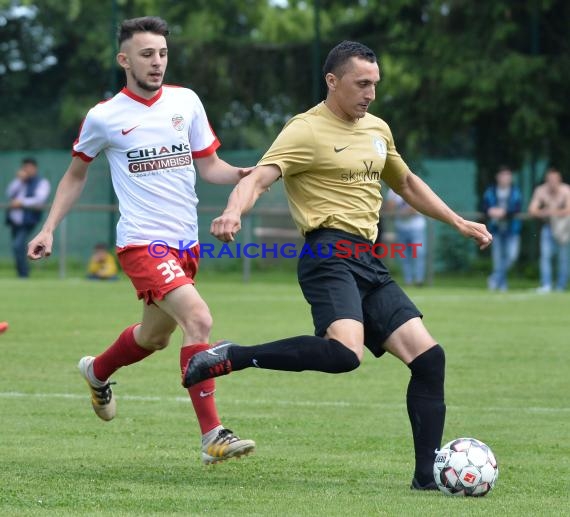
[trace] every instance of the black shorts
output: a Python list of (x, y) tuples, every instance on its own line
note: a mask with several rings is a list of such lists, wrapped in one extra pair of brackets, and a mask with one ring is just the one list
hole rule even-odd
[(298, 264), (298, 279), (303, 293), (311, 308), (316, 336), (324, 336), (329, 326), (335, 321), (341, 319), (352, 319), (362, 322), (364, 326), (364, 344), (377, 358), (385, 352), (383, 345), (387, 338), (399, 327), (410, 319), (423, 316), (418, 309), (391, 277), (385, 265), (370, 252), (362, 252), (356, 258), (355, 245), (363, 250), (365, 243), (371, 247), (372, 243), (358, 236), (338, 230), (328, 229), (318, 229), (306, 235), (306, 243), (312, 252), (301, 253)]

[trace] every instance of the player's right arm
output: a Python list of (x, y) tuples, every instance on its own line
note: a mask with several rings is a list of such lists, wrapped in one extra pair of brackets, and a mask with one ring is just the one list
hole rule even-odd
[(241, 228), (241, 215), (247, 212), (252, 208), (259, 197), (268, 190), (271, 185), (281, 177), (281, 170), (275, 165), (263, 165), (257, 167), (247, 176), (238, 183), (230, 195), (228, 201), (227, 205), (221, 216), (213, 220), (210, 229), (211, 234), (223, 242), (228, 242), (233, 241), (236, 234)]
[(47, 218), (40, 232), (32, 239), (28, 245), (28, 258), (35, 260), (51, 255), (53, 242), (53, 233), (61, 221), (79, 198), (86, 182), (89, 163), (76, 156), (72, 160), (67, 170), (58, 185), (54, 200)]

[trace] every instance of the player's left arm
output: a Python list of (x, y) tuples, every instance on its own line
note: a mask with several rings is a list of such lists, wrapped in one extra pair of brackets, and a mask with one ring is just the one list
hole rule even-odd
[(412, 172), (408, 170), (405, 174), (394, 175), (385, 179), (386, 183), (411, 206), (425, 215), (450, 225), (466, 237), (474, 239), (478, 245), (480, 249), (484, 249), (490, 245), (492, 241), (492, 236), (489, 232), (484, 224), (464, 219), (450, 208), (425, 182)]
[(202, 179), (210, 183), (217, 184), (237, 184), (241, 178), (249, 174), (253, 167), (247, 167), (243, 168), (232, 166), (223, 160), (214, 152), (208, 156), (194, 159), (195, 164)]

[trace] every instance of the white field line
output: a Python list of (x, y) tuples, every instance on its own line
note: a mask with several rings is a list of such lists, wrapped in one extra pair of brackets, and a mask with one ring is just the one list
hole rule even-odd
[[(546, 299), (553, 299), (560, 296), (559, 292), (548, 295), (539, 295), (532, 291), (525, 291), (501, 293), (490, 293), (487, 291), (478, 291), (471, 293), (464, 292), (455, 294), (433, 294), (429, 293), (415, 294), (410, 294), (410, 298), (414, 301), (420, 302), (435, 301), (449, 302), (464, 301), (478, 301), (504, 303), (509, 303), (513, 301), (524, 301), (535, 300), (541, 303)], [(304, 303), (303, 295), (285, 295), (261, 293), (255, 294), (251, 294), (246, 291), (238, 294), (232, 294), (226, 293), (223, 297), (224, 301), (249, 302), (257, 303), (265, 301), (270, 302), (279, 302)]]
[[(341, 408), (345, 407), (376, 408), (388, 408), (397, 409), (404, 408), (404, 404), (368, 403), (345, 401), (324, 401), (263, 399), (233, 399), (228, 403), (245, 406), (267, 405), (289, 407), (328, 407)], [(27, 399), (81, 399), (88, 398), (88, 395), (83, 395), (68, 393), (34, 393), (12, 392), (0, 392), (0, 399), (12, 399), (16, 398)], [(570, 413), (570, 407), (518, 407), (498, 406), (496, 407), (486, 407), (486, 411), (507, 412), (542, 413)], [(117, 396), (117, 400), (126, 400), (145, 403), (149, 402), (170, 403), (190, 403), (189, 398), (181, 396), (171, 397), (147, 396), (136, 396), (123, 395)], [(462, 406), (448, 406), (448, 409), (460, 410)]]

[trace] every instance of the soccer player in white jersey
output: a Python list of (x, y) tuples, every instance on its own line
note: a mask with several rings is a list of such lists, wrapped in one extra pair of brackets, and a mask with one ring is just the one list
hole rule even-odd
[[(184, 368), (193, 354), (207, 349), (212, 322), (208, 306), (193, 285), (199, 261), (199, 243), (185, 250), (188, 242), (198, 242), (195, 183), (196, 169), (204, 180), (220, 184), (234, 184), (250, 171), (232, 166), (219, 158), (215, 150), (221, 145), (209, 125), (202, 103), (192, 90), (162, 84), (168, 61), (167, 23), (158, 17), (143, 17), (123, 21), (118, 32), (119, 46), (118, 63), (126, 73), (126, 87), (112, 98), (95, 106), (88, 112), (73, 147), (71, 163), (59, 184), (51, 210), (40, 233), (29, 243), (28, 255), (31, 260), (51, 255), (54, 230), (79, 198), (86, 181), (89, 164), (103, 150), (110, 164), (114, 189), (118, 198), (121, 217), (117, 226), (117, 254), (122, 267), (133, 283), (139, 299), (144, 299), (142, 321), (126, 328), (109, 348), (96, 357), (84, 356), (78, 366), (90, 389), (93, 409), (100, 418), (107, 421), (114, 418), (117, 408), (108, 379), (120, 368), (137, 362), (166, 347), (177, 325), (182, 328), (184, 340), (180, 353), (180, 367)], [(202, 462), (213, 463), (250, 453), (256, 446), (252, 440), (241, 439), (220, 423), (214, 399), (215, 385), (212, 378), (188, 389), (202, 433)], [(156, 240), (165, 242), (162, 254), (148, 246)]]

